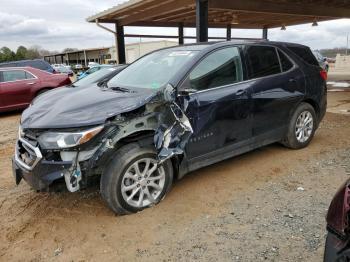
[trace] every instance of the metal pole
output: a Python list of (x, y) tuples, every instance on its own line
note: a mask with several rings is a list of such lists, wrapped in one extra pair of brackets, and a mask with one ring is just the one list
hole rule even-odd
[(196, 32), (197, 42), (207, 42), (208, 40), (208, 0), (196, 0)]
[(183, 45), (184, 43), (184, 30), (183, 26), (184, 27), (183, 23), (180, 23), (178, 29), (178, 37), (179, 45)]
[(117, 24), (116, 25), (117, 40), (118, 58), (118, 62), (121, 64), (125, 64), (126, 62), (125, 50), (124, 27)]
[(265, 27), (264, 26), (262, 34), (262, 38), (266, 40), (268, 39), (268, 29), (269, 28)]
[(227, 28), (226, 37), (227, 41), (230, 41), (231, 39), (231, 25), (229, 24), (228, 23)]

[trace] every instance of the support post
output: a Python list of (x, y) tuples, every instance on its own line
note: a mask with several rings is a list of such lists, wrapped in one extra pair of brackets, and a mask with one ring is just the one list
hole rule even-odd
[(183, 23), (180, 23), (178, 29), (178, 37), (179, 45), (183, 45), (184, 43), (184, 30), (183, 26), (184, 27)]
[(69, 56), (69, 54), (67, 52), (66, 54), (67, 59), (66, 62), (67, 60), (66, 64), (69, 65), (70, 65)]
[(266, 40), (268, 39), (268, 28), (266, 27), (264, 27), (262, 33), (262, 38)]
[(227, 28), (226, 37), (227, 41), (230, 41), (231, 39), (231, 25), (229, 24), (228, 23)]
[(208, 40), (208, 0), (196, 0), (196, 32), (197, 42), (207, 42)]
[(119, 25), (116, 22), (116, 46), (118, 61), (119, 64), (124, 64), (126, 63), (125, 48), (124, 29), (124, 27)]
[(54, 55), (54, 63), (57, 64), (56, 57), (56, 55)]
[(86, 49), (85, 51), (84, 49), (84, 59), (85, 67), (87, 67), (88, 66), (87, 61)]

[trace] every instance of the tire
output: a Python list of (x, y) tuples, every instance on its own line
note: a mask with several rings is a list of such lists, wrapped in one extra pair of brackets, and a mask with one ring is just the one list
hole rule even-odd
[[(115, 155), (109, 163), (101, 177), (100, 184), (100, 190), (102, 197), (110, 208), (117, 214), (122, 215), (139, 212), (146, 208), (150, 207), (159, 203), (165, 196), (169, 192), (172, 185), (173, 177), (173, 168), (170, 160), (166, 161), (156, 169), (155, 165), (157, 156), (154, 148), (150, 147), (142, 147), (135, 143), (133, 143), (122, 147), (117, 151)], [(148, 161), (149, 172), (147, 177), (144, 171)], [(126, 191), (121, 189), (133, 188)], [(144, 200), (140, 201), (142, 195)], [(152, 168), (156, 171), (151, 172)], [(138, 169), (139, 173), (135, 170)], [(155, 179), (160, 177), (160, 179)]]
[[(282, 142), (282, 144), (289, 148), (294, 149), (300, 149), (306, 147), (311, 141), (318, 125), (316, 121), (317, 121), (316, 114), (314, 108), (310, 104), (306, 103), (301, 103), (294, 112), (290, 120), (287, 133), (285, 138)], [(299, 123), (303, 123), (303, 116), (305, 116), (304, 120), (307, 120), (306, 116), (310, 118), (312, 116), (312, 128), (310, 124), (301, 128)], [(299, 131), (297, 134), (297, 129)]]

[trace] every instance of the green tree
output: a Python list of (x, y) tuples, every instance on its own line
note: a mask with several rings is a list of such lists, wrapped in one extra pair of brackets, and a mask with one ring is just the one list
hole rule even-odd
[(16, 54), (16, 60), (23, 60), (27, 58), (27, 48), (23, 46), (19, 46), (17, 49)]
[(15, 54), (12, 50), (7, 47), (2, 47), (0, 50), (0, 55), (2, 62), (12, 61), (15, 60)]

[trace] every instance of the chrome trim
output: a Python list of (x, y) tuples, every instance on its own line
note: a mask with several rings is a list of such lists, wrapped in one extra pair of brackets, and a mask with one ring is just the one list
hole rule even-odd
[[(25, 140), (21, 138), (19, 138), (16, 143), (15, 152), (15, 162), (25, 169), (29, 171), (33, 170), (34, 168), (42, 158), (42, 155), (40, 149), (37, 147), (32, 146), (30, 143)], [(36, 158), (33, 164), (30, 166), (22, 161), (19, 155), (18, 148), (18, 141), (19, 141), (22, 143), (35, 153)]]

